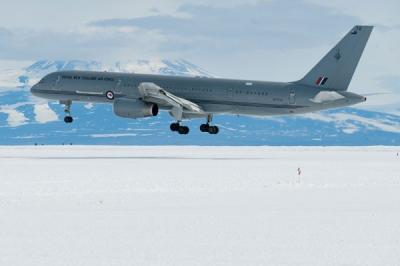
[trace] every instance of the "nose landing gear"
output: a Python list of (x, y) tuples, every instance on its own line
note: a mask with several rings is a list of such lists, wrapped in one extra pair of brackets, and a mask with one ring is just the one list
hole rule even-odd
[(64, 122), (68, 124), (72, 123), (73, 121), (73, 117), (71, 115), (71, 111), (70, 111), (72, 103), (72, 101), (60, 101), (60, 104), (63, 104), (65, 106), (64, 109), (65, 114), (66, 114), (64, 118)]
[(73, 117), (69, 116), (65, 116), (64, 118), (64, 122), (68, 124), (73, 122)]

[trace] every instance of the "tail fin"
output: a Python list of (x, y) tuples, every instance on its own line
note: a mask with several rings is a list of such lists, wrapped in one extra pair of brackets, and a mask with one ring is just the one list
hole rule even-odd
[(316, 66), (315, 66), (303, 79), (301, 79), (298, 83), (310, 86), (322, 87), (330, 89), (346, 91), (350, 83), (356, 68), (374, 26), (355, 26)]

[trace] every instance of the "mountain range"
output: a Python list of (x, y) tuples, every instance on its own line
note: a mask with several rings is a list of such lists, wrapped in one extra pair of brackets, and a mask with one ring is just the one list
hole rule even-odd
[(349, 108), (338, 109), (304, 115), (260, 118), (243, 116), (215, 116), (214, 123), (221, 127), (220, 135), (209, 135), (200, 132), (198, 128), (203, 119), (185, 122), (191, 129), (190, 135), (183, 136), (169, 131), (169, 124), (174, 120), (165, 112), (156, 117), (134, 120), (119, 118), (114, 115), (111, 105), (74, 103), (72, 110), (75, 121), (69, 125), (63, 123), (63, 107), (56, 102), (49, 102), (33, 97), (29, 91), (30, 86), (48, 73), (59, 70), (87, 70), (196, 76), (216, 76), (186, 60), (146, 60), (119, 62), (109, 65), (96, 61), (68, 60), (40, 60), (26, 65), (3, 62), (0, 67), (0, 145), (44, 145), (69, 144), (152, 145), (302, 145), (400, 145), (400, 116), (372, 111)]

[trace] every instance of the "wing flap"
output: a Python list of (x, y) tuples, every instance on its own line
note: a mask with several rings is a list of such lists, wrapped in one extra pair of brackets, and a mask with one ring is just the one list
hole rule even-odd
[(153, 83), (146, 82), (140, 84), (138, 88), (140, 94), (143, 98), (144, 101), (155, 103), (162, 105), (170, 106), (174, 108), (181, 108), (183, 111), (187, 111), (195, 113), (205, 113), (200, 106), (192, 102), (168, 92), (159, 86)]

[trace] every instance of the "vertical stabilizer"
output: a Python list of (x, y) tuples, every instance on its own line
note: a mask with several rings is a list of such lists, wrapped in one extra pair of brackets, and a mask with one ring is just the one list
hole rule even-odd
[(355, 70), (360, 59), (373, 28), (373, 26), (355, 26), (318, 64), (302, 79), (298, 83), (310, 86), (320, 87), (325, 89), (329, 89), (345, 91), (348, 87), (354, 74)]

